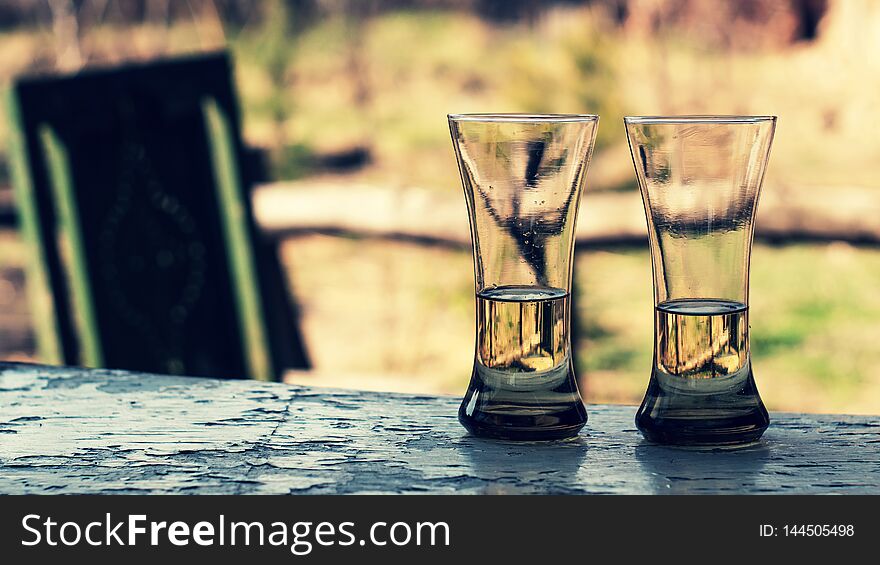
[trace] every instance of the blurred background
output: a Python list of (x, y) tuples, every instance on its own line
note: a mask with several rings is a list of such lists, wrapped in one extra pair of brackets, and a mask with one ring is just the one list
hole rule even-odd
[[(759, 210), (751, 280), (751, 343), (757, 382), (768, 409), (880, 414), (880, 138), (880, 3), (869, 0), (578, 0), (534, 2), (511, 0), (6, 0), (0, 3), (0, 80), (5, 88), (21, 74), (70, 73), (86, 68), (222, 49), (232, 52), (245, 142), (262, 157), (269, 175), (252, 196), (259, 225), (268, 236), (280, 240), (289, 287), (301, 309), (301, 324), (314, 372), (289, 374), (288, 381), (369, 389), (462, 394), (473, 360), (473, 277), (466, 212), (445, 118), (449, 112), (591, 112), (602, 117), (579, 224), (575, 282), (580, 290), (576, 365), (589, 402), (638, 403), (648, 381), (652, 348), (652, 285), (643, 214), (622, 125), (625, 114), (776, 114), (780, 120)], [(2, 113), (0, 131), (0, 357), (38, 361), (23, 283), (27, 252), (17, 233), (8, 169), (9, 123)]]

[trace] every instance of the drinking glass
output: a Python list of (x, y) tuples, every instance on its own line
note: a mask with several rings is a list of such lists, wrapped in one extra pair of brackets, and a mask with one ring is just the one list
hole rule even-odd
[(587, 414), (580, 396), (573, 367), (570, 338), (570, 299), (575, 223), (598, 124), (596, 115), (461, 114), (447, 116), (467, 203), (473, 247), (476, 300), (476, 347), (472, 377), (459, 411), (460, 422), (474, 435), (508, 439), (555, 439), (575, 436), (586, 423)]
[(653, 368), (647, 391), (636, 417), (636, 425), (648, 440), (664, 443), (692, 445), (744, 444), (760, 438), (770, 421), (755, 384), (749, 348), (749, 266), (758, 198), (775, 129), (775, 116), (688, 116), (684, 117), (628, 117), (624, 119), (632, 157), (646, 213), (653, 269), (655, 308)]

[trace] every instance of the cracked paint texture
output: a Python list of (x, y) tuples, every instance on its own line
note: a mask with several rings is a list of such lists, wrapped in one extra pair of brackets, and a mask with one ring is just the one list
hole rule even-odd
[(420, 396), (310, 388), (249, 381), (173, 377), (114, 371), (0, 363), (0, 494), (56, 493), (331, 494), (360, 493), (541, 493), (545, 494), (880, 493), (880, 417), (825, 415), (773, 414), (771, 426), (759, 443), (745, 448), (722, 450), (687, 450), (647, 444), (633, 427), (634, 406), (589, 406), (590, 422), (578, 438), (565, 442), (517, 443), (482, 440), (468, 436), (456, 419), (459, 398)]

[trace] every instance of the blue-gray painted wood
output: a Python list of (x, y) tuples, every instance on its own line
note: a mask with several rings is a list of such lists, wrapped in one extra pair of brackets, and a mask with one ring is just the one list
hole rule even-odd
[(146, 375), (115, 371), (0, 364), (0, 493), (508, 493), (880, 493), (880, 417), (825, 415), (772, 414), (772, 425), (759, 444), (736, 450), (684, 450), (646, 444), (633, 427), (634, 406), (590, 406), (590, 421), (579, 439), (565, 442), (521, 444), (470, 438), (456, 421), (457, 398), (419, 396), (320, 389), (264, 383)]

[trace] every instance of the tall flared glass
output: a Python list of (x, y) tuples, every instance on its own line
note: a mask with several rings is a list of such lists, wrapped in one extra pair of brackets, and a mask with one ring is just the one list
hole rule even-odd
[(570, 338), (570, 297), (576, 216), (598, 125), (597, 115), (474, 114), (449, 116), (449, 125), (463, 185), (470, 221), (474, 261), (476, 301), (476, 343), (473, 373), (459, 412), (459, 420), (472, 434), (496, 438), (532, 440), (566, 438), (577, 434), (587, 421), (587, 414), (579, 393), (573, 366)]
[(757, 203), (775, 129), (775, 116), (691, 116), (687, 117), (626, 117), (625, 125), (647, 219), (653, 270), (655, 310), (653, 367), (646, 395), (636, 416), (636, 425), (647, 439), (658, 442), (691, 445), (718, 445), (746, 443), (758, 439), (769, 425), (769, 417), (756, 388), (749, 349), (749, 265)]

